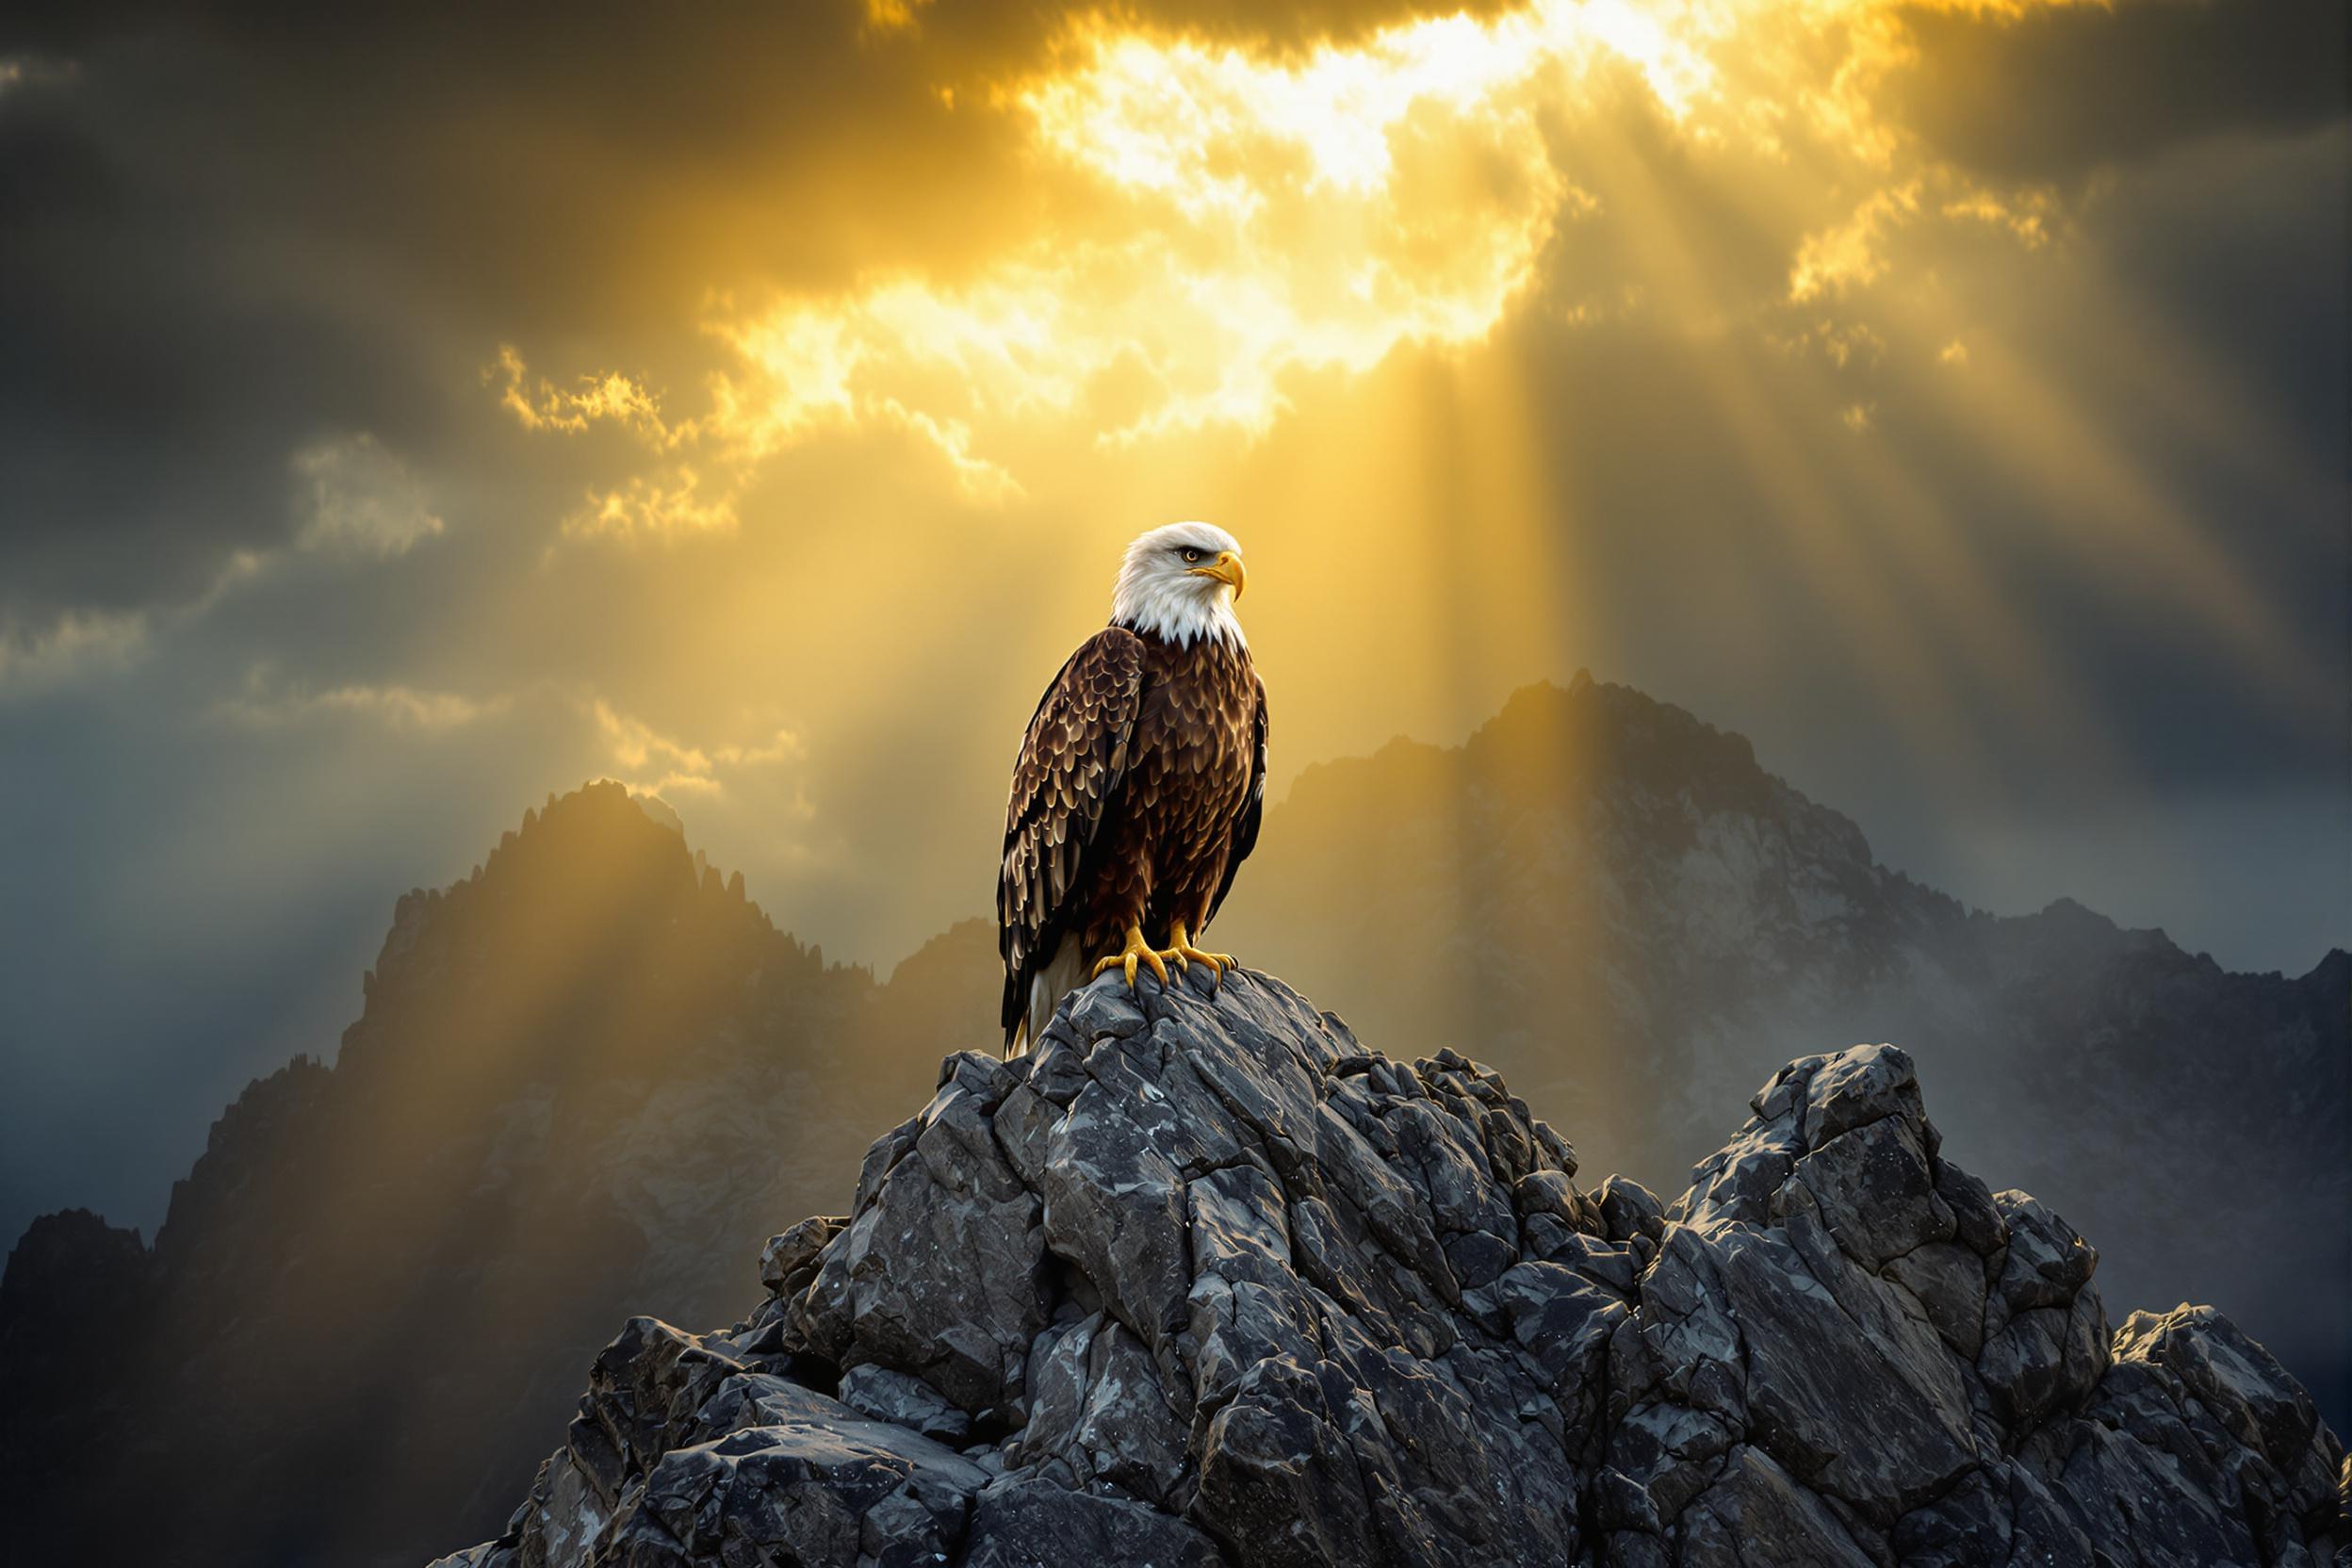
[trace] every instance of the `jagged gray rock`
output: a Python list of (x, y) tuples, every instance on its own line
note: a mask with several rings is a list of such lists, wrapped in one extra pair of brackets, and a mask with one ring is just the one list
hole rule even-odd
[(1377, 1054), (1279, 982), (1248, 973), (1130, 996), (1109, 980), (1072, 997), (1029, 1058), (949, 1057), (931, 1104), (873, 1147), (849, 1217), (806, 1221), (773, 1240), (760, 1263), (768, 1299), (729, 1331), (698, 1336), (639, 1318), (599, 1357), (579, 1418), (500, 1539), (442, 1560), (441, 1568), (582, 1568), (589, 1564), (2248, 1564), (2352, 1563), (2344, 1451), (2299, 1385), (2210, 1308), (2134, 1315), (2111, 1337), (2088, 1243), (2032, 1197), (1988, 1187), (1943, 1160), (1909, 1056), (1882, 1044), (1791, 1062), (1753, 1098), (1751, 1119), (1671, 1206), (1622, 1178), (1578, 1191), (1573, 1149), (1485, 1069), (1449, 1051), (1408, 1066)]

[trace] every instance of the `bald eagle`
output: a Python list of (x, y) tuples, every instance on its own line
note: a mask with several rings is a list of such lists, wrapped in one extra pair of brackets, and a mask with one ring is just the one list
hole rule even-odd
[(1267, 704), (1233, 605), (1247, 585), (1240, 547), (1229, 532), (1202, 522), (1181, 522), (1146, 532), (1128, 547), (1115, 587), (1110, 625), (1078, 646), (1048, 688), (1026, 729), (1013, 770), (998, 891), (1001, 952), (1006, 972), (1002, 1012), (1008, 1056), (1033, 1045), (1063, 996), (1087, 979), (1118, 968), (1132, 989), (1146, 968), (1165, 986), (1168, 965), (1202, 964), (1217, 978), (1234, 960), (1197, 946), (1259, 835), (1266, 761)]

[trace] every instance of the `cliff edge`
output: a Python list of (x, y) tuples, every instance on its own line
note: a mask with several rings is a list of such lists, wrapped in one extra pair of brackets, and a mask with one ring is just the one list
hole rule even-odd
[(2210, 1308), (2135, 1314), (2111, 1331), (2087, 1241), (2029, 1195), (1993, 1190), (1943, 1158), (1908, 1055), (1875, 1045), (1790, 1062), (1753, 1098), (1750, 1118), (1671, 1206), (1622, 1179), (1578, 1189), (1574, 1150), (1486, 1069), (1449, 1051), (1408, 1066), (1376, 1054), (1277, 980), (1247, 973), (1130, 996), (1109, 980), (1074, 994), (1029, 1058), (949, 1057), (932, 1102), (867, 1153), (849, 1217), (808, 1219), (772, 1240), (759, 1264), (767, 1299), (733, 1329), (697, 1336), (641, 1316), (598, 1356), (578, 1417), (500, 1538), (441, 1560), (438, 1568), (701, 1564), (2352, 1564), (2344, 1449), (2277, 1361)]

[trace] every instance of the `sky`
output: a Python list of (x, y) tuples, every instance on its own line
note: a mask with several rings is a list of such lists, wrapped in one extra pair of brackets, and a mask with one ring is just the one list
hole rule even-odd
[(783, 926), (882, 970), (953, 921), (988, 910), (1011, 749), (1045, 679), (1102, 616), (1119, 547), (1148, 526), (1198, 515), (1233, 530), (1251, 564), (1244, 618), (1273, 700), (1273, 782), (1399, 734), (1458, 740), (1521, 685), (1590, 668), (1750, 736), (1766, 766), (1860, 822), (1883, 860), (1986, 909), (2023, 913), (2066, 894), (2238, 968), (2302, 972), (2352, 936), (2352, 722), (2347, 721), (2347, 114), (2337, 1), (1592, 0), (1450, 10), (1391, 0), (1279, 7), (1177, 0), (1080, 11), (939, 0), (666, 8), (31, 4), (0, 17), (0, 1221), (75, 1203), (150, 1229), (221, 1103), (294, 1052), (331, 1053), (400, 891), (461, 877), (531, 804), (600, 776), (660, 792)]

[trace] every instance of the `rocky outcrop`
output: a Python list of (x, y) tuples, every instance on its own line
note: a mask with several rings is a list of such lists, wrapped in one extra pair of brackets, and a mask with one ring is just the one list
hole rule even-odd
[(2344, 1454), (2302, 1389), (2260, 1348), (2208, 1308), (2133, 1315), (2111, 1333), (2088, 1242), (2032, 1197), (1990, 1188), (1944, 1159), (1909, 1056), (1884, 1045), (1791, 1062), (1754, 1097), (1750, 1119), (1671, 1206), (1621, 1179), (1579, 1189), (1574, 1150), (1484, 1068), (1449, 1051), (1408, 1066), (1376, 1054), (1279, 982), (1250, 973), (1130, 997), (1110, 980), (1074, 995), (1030, 1058), (949, 1057), (930, 1104), (872, 1147), (848, 1217), (809, 1219), (772, 1240), (759, 1263), (767, 1298), (732, 1330), (698, 1335), (639, 1317), (598, 1357), (578, 1417), (501, 1538), (443, 1560), (444, 1568), (746, 1563), (1162, 1564), (2311, 1564), (2346, 1547)]
[[(71, 1486), (73, 1462), (80, 1455), (111, 1441), (141, 1407), (135, 1389), (89, 1371), (120, 1352), (121, 1324), (154, 1309), (154, 1258), (134, 1230), (113, 1228), (89, 1210), (75, 1209), (41, 1217), (30, 1226), (9, 1253), (0, 1282), (0, 1471), (27, 1494), (53, 1494)], [(39, 1413), (39, 1422), (23, 1420), (24, 1413)]]
[[(1881, 862), (1856, 823), (1765, 771), (1749, 742), (1636, 690), (1578, 676), (1566, 686), (1528, 686), (1458, 747), (1395, 743), (1370, 757), (1311, 765), (1275, 806), (1217, 939), (1344, 1010), (1367, 1037), (1463, 1049), (1504, 1073), (1526, 1099), (1577, 1133), (1590, 1165), (1659, 1183), (1676, 1179), (1722, 1142), (1726, 1099), (1825, 1041), (1900, 1040), (1936, 1088), (1938, 1123), (1962, 1159), (2052, 1201), (2111, 1250), (2110, 1291), (2145, 1300), (2215, 1299), (2272, 1345), (2344, 1429), (2352, 1429), (2352, 1308), (2311, 1279), (2352, 1280), (2352, 956), (2335, 951), (2301, 976), (2230, 972), (2153, 930), (2129, 930), (2064, 898), (2035, 915), (1983, 914)], [(2228, 1175), (2231, 1198), (2193, 1203), (2153, 1174), (2183, 1161)]]

